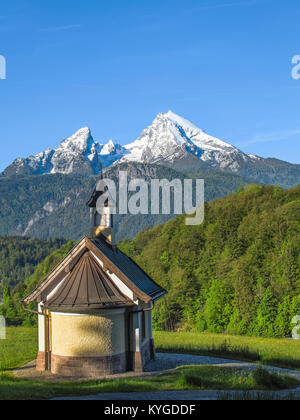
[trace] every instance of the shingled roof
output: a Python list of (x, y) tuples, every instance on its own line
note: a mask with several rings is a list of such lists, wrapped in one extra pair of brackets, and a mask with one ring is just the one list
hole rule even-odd
[(113, 309), (122, 307), (133, 306), (134, 304), (131, 300), (122, 294), (121, 292), (106, 274), (101, 267), (90, 251), (87, 251), (82, 257), (55, 292), (45, 303), (44, 307), (53, 311), (72, 312), (79, 313), (105, 309)]
[(130, 258), (118, 249), (113, 250), (111, 246), (104, 241), (100, 239), (90, 239), (89, 241), (96, 247), (98, 251), (109, 260), (111, 264), (119, 269), (140, 291), (154, 299), (158, 295), (164, 294), (167, 292), (159, 286)]
[[(76, 288), (79, 283), (75, 282), (71, 283), (71, 276), (69, 275), (81, 261), (87, 251), (93, 253), (95, 257), (101, 261), (103, 265), (103, 269), (101, 269), (101, 277), (100, 281), (105, 281), (106, 285), (106, 278), (114, 284), (110, 279), (110, 274), (115, 274), (133, 293), (137, 298), (146, 303), (157, 300), (168, 292), (158, 285), (130, 258), (118, 249), (113, 248), (109, 243), (102, 239), (91, 239), (84, 237), (70, 252), (33, 292), (24, 299), (24, 303), (27, 304), (34, 301), (38, 302), (45, 301), (50, 293), (58, 286), (60, 291), (60, 285), (65, 278), (67, 274), (70, 281), (69, 286)], [(102, 272), (106, 276), (104, 279)], [(98, 301), (96, 304), (102, 303)]]

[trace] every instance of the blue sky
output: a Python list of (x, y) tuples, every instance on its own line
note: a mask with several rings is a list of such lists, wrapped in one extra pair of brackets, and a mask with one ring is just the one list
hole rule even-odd
[(7, 80), (0, 80), (0, 139), (1, 143), (0, 166), (1, 171), (17, 157), (25, 157), (57, 145), (64, 138), (69, 136), (82, 126), (89, 126), (96, 140), (103, 142), (111, 138), (123, 145), (135, 140), (143, 129), (152, 122), (157, 113), (171, 110), (190, 120), (209, 133), (227, 141), (247, 152), (267, 157), (275, 157), (300, 164), (300, 81), (291, 78), (292, 57), (300, 53), (300, 0), (83, 0), (2, 0), (0, 12), (0, 55), (5, 56), (7, 63)]

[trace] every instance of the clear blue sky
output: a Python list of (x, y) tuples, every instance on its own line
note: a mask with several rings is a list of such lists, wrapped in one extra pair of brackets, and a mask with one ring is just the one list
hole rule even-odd
[(150, 124), (158, 112), (166, 112), (170, 109), (192, 121), (209, 133), (230, 142), (248, 153), (276, 157), (300, 164), (300, 81), (291, 79), (292, 56), (300, 53), (300, 0), (52, 0), (2, 0), (0, 12), (0, 54), (7, 59), (7, 80), (0, 80), (0, 136), (1, 142), (0, 171), (16, 157), (25, 157), (57, 145), (64, 138), (69, 136), (82, 126), (89, 126), (96, 140), (103, 142), (110, 138), (122, 144), (135, 140), (143, 128)]

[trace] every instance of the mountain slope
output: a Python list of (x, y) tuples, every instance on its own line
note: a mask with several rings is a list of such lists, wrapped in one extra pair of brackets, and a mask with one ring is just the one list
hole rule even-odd
[(20, 237), (8, 237), (0, 236), (0, 295), (2, 298), (2, 291), (5, 286), (13, 287), (22, 282), (33, 273), (36, 266), (38, 264), (47, 257), (50, 253), (63, 245), (64, 241), (60, 240), (42, 240)]
[(185, 225), (185, 219), (182, 215), (163, 225), (141, 233), (132, 241), (124, 240), (119, 247), (132, 258), (155, 280), (168, 290), (168, 295), (155, 306), (154, 317), (155, 328), (163, 330), (195, 330), (201, 332), (206, 331), (218, 333), (224, 332), (271, 337), (286, 337), (291, 335), (291, 319), (300, 313), (300, 187), (292, 190), (284, 191), (277, 187), (254, 187), (239, 190), (238, 194), (231, 195), (223, 199), (215, 200), (206, 205), (204, 225), (190, 227)]
[[(78, 239), (89, 232), (89, 214), (86, 203), (96, 183), (97, 176), (85, 177), (77, 175), (70, 175), (55, 174), (51, 175), (35, 176), (4, 177), (0, 178), (0, 235), (23, 235), (40, 238), (61, 237), (68, 239)], [(166, 179), (184, 178), (186, 176), (169, 168), (156, 165), (147, 165), (136, 163), (125, 164), (107, 169), (106, 176), (117, 182), (119, 170), (127, 170), (129, 179), (143, 178), (149, 181), (153, 178)], [(225, 196), (250, 182), (235, 175), (227, 174), (211, 171), (196, 176), (205, 176), (206, 187), (205, 196), (206, 200)], [(115, 222), (118, 240), (128, 237), (132, 238), (142, 230), (167, 221), (173, 215), (167, 216), (129, 216), (117, 216)]]
[(266, 159), (252, 155), (248, 155), (230, 144), (208, 134), (187, 120), (170, 111), (165, 114), (161, 113), (156, 117), (152, 124), (144, 130), (137, 140), (123, 147), (115, 144), (111, 139), (106, 145), (100, 144), (93, 139), (89, 128), (82, 128), (71, 137), (62, 141), (56, 150), (51, 149), (26, 159), (18, 158), (4, 172), (4, 176), (25, 175), (35, 175), (57, 173), (83, 175), (87, 176), (97, 174), (104, 168), (124, 163), (133, 162), (147, 164), (159, 164), (183, 172), (199, 172), (215, 170), (234, 174), (266, 184), (277, 184), (285, 188), (296, 186), (300, 183), (300, 165), (295, 165), (275, 159)]
[(119, 145), (115, 145), (111, 139), (106, 145), (100, 144), (93, 139), (90, 129), (86, 127), (77, 131), (75, 134), (61, 142), (56, 150), (50, 149), (34, 156), (31, 156), (26, 159), (18, 158), (4, 171), (4, 175), (8, 176), (19, 175), (27, 175), (56, 174), (69, 174), (88, 175), (99, 174), (102, 168), (111, 165), (123, 156), (125, 150)]
[(266, 159), (252, 155), (248, 155), (226, 142), (209, 135), (185, 119), (170, 111), (165, 114), (159, 114), (152, 124), (142, 132), (141, 136), (134, 142), (124, 147), (130, 152), (121, 157), (121, 162), (131, 161), (153, 163), (171, 167), (176, 170), (195, 172), (211, 169), (232, 173), (266, 184), (277, 184), (285, 188), (297, 186), (300, 182), (300, 165), (295, 165), (275, 159)]
[(120, 161), (134, 161), (152, 163), (158, 162), (171, 163), (185, 156), (187, 152), (213, 167), (223, 170), (227, 169), (236, 172), (238, 165), (238, 161), (252, 162), (251, 158), (229, 144), (207, 134), (188, 121), (170, 111), (165, 114), (160, 113), (150, 127), (146, 128), (135, 142), (124, 147), (131, 152), (124, 156)]

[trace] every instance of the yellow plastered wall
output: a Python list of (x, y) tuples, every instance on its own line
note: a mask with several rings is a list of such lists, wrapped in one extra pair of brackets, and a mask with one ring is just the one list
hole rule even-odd
[(125, 322), (124, 313), (111, 313), (104, 316), (85, 316), (63, 315), (52, 313), (52, 353), (60, 356), (83, 357), (96, 357), (117, 355), (125, 352)]

